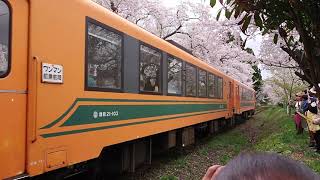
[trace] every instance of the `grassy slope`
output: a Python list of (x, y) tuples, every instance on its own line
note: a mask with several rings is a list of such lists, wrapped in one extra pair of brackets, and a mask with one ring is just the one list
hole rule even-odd
[[(263, 119), (268, 120), (276, 124), (274, 128), (266, 129), (263, 134), (260, 142), (254, 145), (254, 149), (258, 151), (263, 151), (276, 152), (281, 154), (292, 158), (296, 160), (301, 161), (320, 174), (320, 155), (314, 152), (314, 150), (308, 147), (307, 142), (308, 144), (308, 133), (306, 132), (302, 135), (296, 135), (292, 118), (286, 115), (284, 110), (279, 108), (269, 108), (264, 112), (258, 115), (258, 119)], [(277, 131), (270, 131), (274, 129)]]
[(226, 164), (228, 161), (241, 152), (248, 151), (264, 151), (280, 153), (281, 154), (303, 162), (320, 174), (320, 155), (316, 154), (312, 149), (308, 147), (308, 136), (306, 132), (302, 135), (296, 135), (292, 118), (286, 115), (283, 109), (275, 107), (268, 107), (243, 124), (234, 129), (215, 136), (204, 139), (195, 146), (191, 147), (182, 151), (174, 151), (169, 153), (166, 157), (162, 158), (160, 163), (156, 166), (152, 168), (145, 174), (139, 177), (135, 177), (134, 179), (159, 179), (163, 180), (186, 179), (201, 179), (208, 167), (213, 164)]

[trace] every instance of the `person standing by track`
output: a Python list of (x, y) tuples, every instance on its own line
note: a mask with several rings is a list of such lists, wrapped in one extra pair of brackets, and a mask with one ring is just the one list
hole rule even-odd
[(297, 132), (297, 134), (302, 134), (303, 132), (302, 122), (302, 118), (299, 113), (301, 109), (301, 97), (298, 93), (296, 96), (295, 111), (294, 119), (295, 125)]
[(320, 153), (320, 126), (316, 124), (314, 124), (314, 120), (317, 118), (318, 110), (318, 102), (316, 97), (315, 96), (315, 91), (312, 91), (312, 88), (309, 92), (308, 105), (308, 109), (306, 113), (307, 117), (307, 121), (310, 137), (310, 146), (316, 147), (317, 152)]
[[(307, 124), (309, 135), (309, 147), (314, 147), (315, 145), (314, 133), (313, 132), (311, 129), (313, 128), (313, 125), (310, 118), (307, 118), (305, 119)], [(308, 94), (304, 94), (303, 96), (302, 94), (301, 110), (300, 112), (303, 114), (307, 116), (307, 112), (309, 108), (309, 103), (308, 101), (310, 100)]]

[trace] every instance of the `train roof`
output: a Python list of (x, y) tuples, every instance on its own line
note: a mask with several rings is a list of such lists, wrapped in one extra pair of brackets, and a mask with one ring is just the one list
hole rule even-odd
[(190, 51), (186, 51), (185, 48), (180, 48), (174, 43), (164, 40), (133, 23), (123, 18), (117, 14), (112, 12), (104, 7), (92, 1), (84, 0), (80, 0), (91, 8), (101, 13), (97, 20), (103, 21), (107, 16), (109, 20), (110, 19), (114, 19), (108, 25), (125, 33), (141, 41), (164, 51), (172, 55), (180, 58), (187, 62), (194, 64), (197, 63), (200, 68), (212, 71), (217, 75), (224, 76), (235, 81), (245, 87), (253, 91), (255, 90), (237, 80), (222, 72), (216, 68), (208, 64), (196, 57), (191, 54)]

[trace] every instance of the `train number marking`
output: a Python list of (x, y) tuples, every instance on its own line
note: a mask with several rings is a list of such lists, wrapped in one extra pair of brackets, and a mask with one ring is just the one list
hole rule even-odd
[(119, 112), (117, 111), (107, 111), (109, 112), (101, 111), (94, 111), (93, 113), (93, 117), (94, 119), (98, 118), (109, 117), (114, 117), (119, 116)]

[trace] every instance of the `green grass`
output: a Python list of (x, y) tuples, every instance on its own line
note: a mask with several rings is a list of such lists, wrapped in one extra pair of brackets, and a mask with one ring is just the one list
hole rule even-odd
[(301, 135), (297, 135), (292, 117), (287, 115), (285, 109), (277, 107), (265, 107), (257, 110), (258, 112), (254, 118), (233, 129), (211, 137), (204, 138), (194, 146), (185, 151), (173, 151), (169, 153), (168, 158), (163, 160), (163, 167), (157, 174), (153, 174), (151, 179), (171, 180), (184, 179), (201, 179), (208, 167), (214, 164), (218, 164), (225, 165), (233, 158), (242, 152), (252, 151), (271, 152), (278, 153), (304, 163), (315, 171), (320, 173), (320, 155), (318, 154), (312, 149), (308, 147), (308, 131)]
[(239, 153), (243, 149), (248, 145), (248, 141), (246, 137), (241, 134), (241, 132), (237, 130), (233, 130), (225, 134), (221, 134), (217, 136), (212, 138), (209, 142), (207, 146), (203, 147), (208, 149), (208, 151), (213, 150), (214, 150), (221, 154), (218, 158), (219, 162), (222, 164), (226, 164), (231, 158)]
[(183, 168), (187, 166), (187, 158), (183, 156), (179, 157), (174, 161), (174, 164), (175, 168)]
[(263, 118), (268, 122), (269, 126), (275, 127), (270, 130), (265, 130), (261, 139), (254, 147), (254, 150), (260, 151), (275, 152), (287, 156), (296, 160), (301, 161), (320, 174), (320, 155), (314, 152), (314, 150), (308, 147), (308, 134), (306, 131), (301, 135), (297, 135), (295, 129), (293, 121), (291, 116), (286, 115), (285, 109), (277, 108), (270, 108), (258, 115), (258, 118)]
[(247, 139), (238, 131), (231, 131), (225, 134), (221, 134), (212, 138), (212, 139), (208, 144), (208, 148), (213, 149), (211, 148), (218, 149), (231, 148), (238, 152), (248, 143)]
[(172, 175), (165, 175), (167, 176), (163, 176), (159, 179), (162, 180), (178, 180), (178, 178)]

